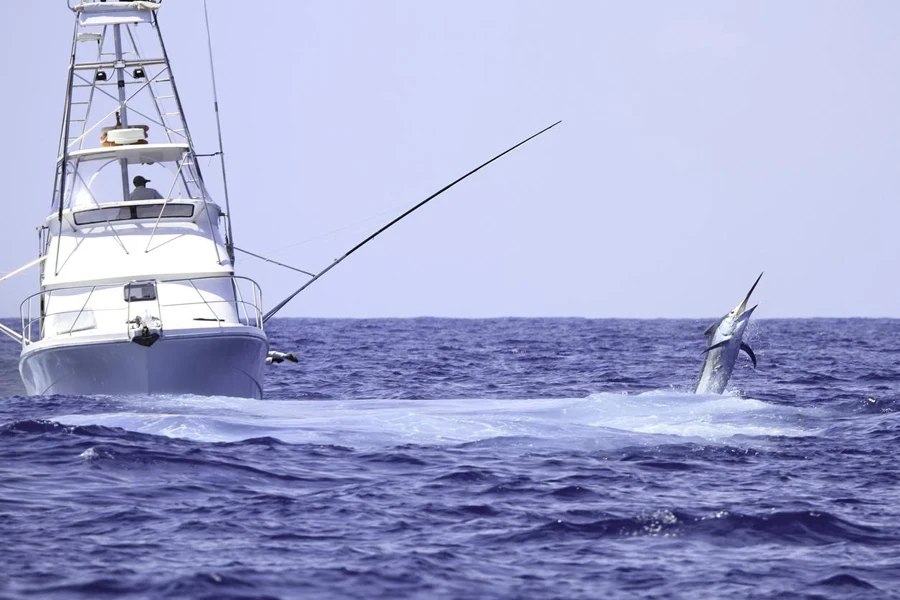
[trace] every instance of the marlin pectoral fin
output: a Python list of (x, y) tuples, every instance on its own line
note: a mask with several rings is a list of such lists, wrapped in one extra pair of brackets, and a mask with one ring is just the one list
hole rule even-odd
[(750, 358), (753, 364), (755, 369), (757, 365), (757, 360), (753, 351), (746, 343), (742, 342), (739, 348), (744, 351)]
[(721, 347), (727, 344), (730, 340), (724, 340), (722, 341), (717, 343), (707, 348), (703, 351), (703, 354), (707, 353), (716, 348)]

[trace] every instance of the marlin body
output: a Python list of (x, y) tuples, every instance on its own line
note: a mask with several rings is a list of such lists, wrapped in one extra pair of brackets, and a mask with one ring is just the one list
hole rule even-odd
[(743, 334), (756, 305), (748, 309), (747, 305), (752, 294), (762, 275), (761, 273), (743, 301), (727, 314), (710, 326), (704, 333), (707, 338), (707, 347), (705, 351), (705, 359), (695, 391), (698, 394), (722, 394), (728, 384), (740, 351), (746, 352), (756, 368), (756, 358), (752, 349), (742, 341)]

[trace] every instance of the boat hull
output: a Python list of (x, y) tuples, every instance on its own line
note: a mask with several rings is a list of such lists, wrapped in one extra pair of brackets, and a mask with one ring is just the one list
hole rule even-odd
[(20, 374), (29, 395), (98, 395), (177, 394), (218, 395), (254, 398), (261, 398), (263, 394), (263, 369), (268, 348), (267, 336), (260, 330), (246, 327), (246, 331), (218, 331), (214, 333), (181, 335), (167, 332), (149, 347), (125, 340), (83, 340), (75, 343), (26, 346), (19, 363)]

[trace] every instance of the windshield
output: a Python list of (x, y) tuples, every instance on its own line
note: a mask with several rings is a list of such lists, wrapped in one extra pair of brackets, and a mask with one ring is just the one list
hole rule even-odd
[(74, 217), (76, 225), (86, 225), (98, 223), (139, 219), (175, 218), (189, 218), (193, 216), (194, 206), (190, 204), (144, 204), (129, 206), (122, 206), (76, 211)]

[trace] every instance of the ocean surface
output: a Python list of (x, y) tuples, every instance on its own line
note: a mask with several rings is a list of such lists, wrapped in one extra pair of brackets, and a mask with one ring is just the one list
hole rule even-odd
[(726, 395), (701, 397), (690, 393), (702, 364), (703, 331), (711, 320), (490, 319), (328, 320), (287, 319), (271, 321), (272, 348), (297, 353), (302, 362), (268, 367), (265, 401), (215, 397), (24, 397), (17, 371), (17, 346), (0, 344), (0, 598), (479, 598), (900, 598), (900, 320), (752, 320), (746, 339), (759, 357), (757, 370), (742, 356)]

